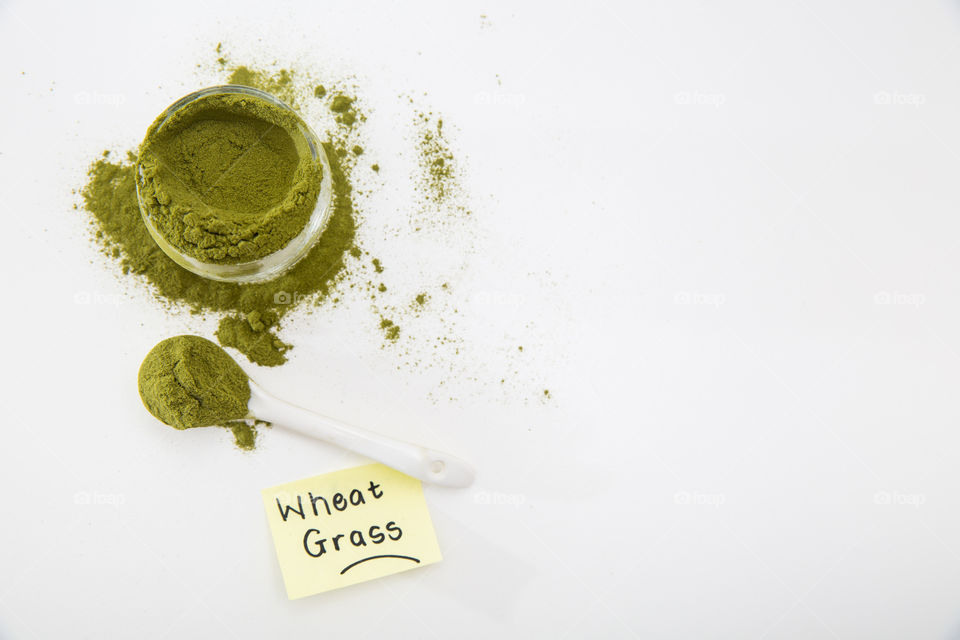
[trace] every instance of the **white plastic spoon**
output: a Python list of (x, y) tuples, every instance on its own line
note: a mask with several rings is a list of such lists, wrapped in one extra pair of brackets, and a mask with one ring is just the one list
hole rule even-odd
[(451, 455), (387, 437), (371, 431), (351, 426), (286, 402), (270, 394), (253, 381), (249, 380), (251, 395), (248, 405), (250, 417), (266, 421), (345, 448), (378, 461), (401, 472), (426, 482), (449, 487), (466, 487), (473, 483), (474, 471), (469, 464)]

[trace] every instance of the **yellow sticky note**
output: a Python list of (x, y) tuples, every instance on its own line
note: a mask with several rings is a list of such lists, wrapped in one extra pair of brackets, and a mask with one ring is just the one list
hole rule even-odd
[(374, 579), (437, 562), (442, 559), (420, 481), (380, 464), (371, 464), (321, 475), (276, 486), (262, 491), (264, 505), (289, 599), (294, 599)]

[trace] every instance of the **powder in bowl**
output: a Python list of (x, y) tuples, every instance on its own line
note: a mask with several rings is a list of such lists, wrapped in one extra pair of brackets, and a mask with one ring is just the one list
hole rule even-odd
[(263, 98), (244, 88), (224, 86), (198, 92), (175, 103), (151, 125), (140, 148), (137, 165), (137, 187), (144, 218), (157, 234), (174, 250), (201, 263), (232, 265), (258, 261), (286, 247), (310, 222), (320, 196), (323, 171), (310, 130), (294, 112), (265, 93)]

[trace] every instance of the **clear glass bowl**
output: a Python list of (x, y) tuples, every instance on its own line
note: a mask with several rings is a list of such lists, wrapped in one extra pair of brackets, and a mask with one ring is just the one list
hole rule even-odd
[(224, 94), (240, 94), (254, 96), (265, 100), (295, 116), (300, 130), (314, 159), (322, 165), (322, 180), (316, 207), (303, 230), (282, 248), (273, 253), (256, 260), (233, 264), (218, 264), (203, 262), (183, 253), (167, 241), (154, 226), (143, 202), (140, 187), (142, 177), (139, 158), (137, 162), (137, 194), (141, 217), (151, 236), (168, 257), (184, 268), (203, 277), (220, 281), (239, 283), (253, 283), (266, 281), (277, 277), (288, 270), (308, 253), (324, 231), (333, 207), (332, 170), (324, 148), (315, 134), (303, 120), (287, 105), (270, 94), (250, 87), (239, 85), (219, 85), (199, 90), (180, 99), (167, 108), (162, 114), (158, 131), (171, 116), (186, 105), (211, 95)]

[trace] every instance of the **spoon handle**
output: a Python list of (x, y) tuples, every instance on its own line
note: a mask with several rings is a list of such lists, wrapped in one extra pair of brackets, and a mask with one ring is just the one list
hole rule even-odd
[(250, 380), (251, 397), (248, 406), (251, 416), (345, 448), (373, 459), (415, 478), (438, 485), (452, 487), (467, 487), (473, 482), (474, 469), (466, 462), (446, 453), (390, 438), (374, 432), (349, 425), (291, 404), (272, 395)]

